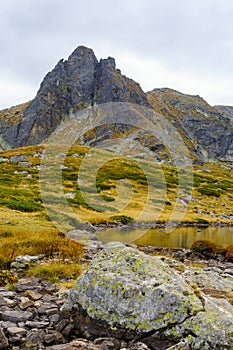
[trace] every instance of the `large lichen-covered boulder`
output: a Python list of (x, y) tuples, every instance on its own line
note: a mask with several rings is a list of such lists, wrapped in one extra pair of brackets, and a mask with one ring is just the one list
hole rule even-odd
[(70, 292), (66, 307), (73, 308), (79, 303), (91, 318), (103, 321), (112, 327), (122, 327), (131, 331), (135, 331), (140, 334), (154, 330), (160, 330), (172, 325), (184, 322), (188, 318), (200, 311), (204, 309), (201, 301), (192, 288), (181, 276), (175, 268), (171, 269), (169, 262), (161, 257), (151, 257), (135, 249), (127, 247), (122, 244), (108, 244), (95, 258), (87, 270), (77, 281), (74, 287)]
[(106, 246), (94, 259), (88, 269), (77, 281), (74, 287), (70, 290), (68, 299), (63, 309), (73, 310), (76, 316), (77, 327), (82, 333), (91, 332), (95, 336), (100, 334), (104, 336), (109, 335), (127, 339), (135, 339), (136, 335), (152, 348), (160, 348), (160, 343), (163, 349), (187, 349), (218, 350), (233, 349), (233, 276), (217, 268), (201, 268), (188, 266), (170, 258), (157, 256), (153, 257), (119, 243), (111, 243)]

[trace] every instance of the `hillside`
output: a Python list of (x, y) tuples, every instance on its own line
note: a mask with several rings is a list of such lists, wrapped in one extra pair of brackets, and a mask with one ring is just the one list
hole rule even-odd
[(205, 161), (213, 160), (217, 159), (232, 160), (233, 138), (233, 121), (229, 118), (231, 114), (226, 112), (227, 107), (223, 108), (218, 108), (210, 106), (204, 99), (199, 96), (195, 96), (187, 95), (171, 89), (163, 88), (165, 89), (155, 89), (147, 94), (150, 103), (156, 112), (158, 112), (167, 117), (179, 132), (189, 150), (194, 154), (197, 159), (202, 159)]
[[(231, 178), (232, 166), (223, 163), (219, 166), (213, 163), (195, 167), (193, 174), (183, 169), (180, 174), (177, 168), (165, 165), (161, 166), (153, 162), (116, 156), (111, 152), (96, 149), (93, 153), (90, 148), (77, 146), (72, 147), (65, 158), (61, 173), (63, 196), (58, 188), (61, 183), (56, 184), (56, 176), (51, 184), (48, 173), (42, 171), (46, 160), (44, 156), (44, 146), (31, 146), (8, 151), (1, 154), (0, 163), (0, 174), (1, 178), (0, 191), (0, 228), (4, 230), (17, 226), (19, 230), (33, 227), (51, 227), (51, 220), (55, 221), (61, 231), (65, 231), (78, 227), (78, 221), (87, 221), (93, 224), (123, 222), (134, 220), (141, 222), (165, 222), (170, 219), (174, 221), (179, 220), (184, 223), (199, 223), (208, 221), (210, 223), (231, 223), (233, 218), (233, 182)], [(64, 160), (58, 151), (56, 160), (60, 169), (60, 162)], [(68, 210), (64, 203), (64, 197), (68, 203)], [(179, 182), (183, 183), (181, 190)]]

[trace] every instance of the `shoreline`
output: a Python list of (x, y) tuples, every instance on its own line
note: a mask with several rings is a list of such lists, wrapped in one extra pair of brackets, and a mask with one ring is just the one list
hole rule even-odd
[(103, 230), (107, 228), (114, 228), (119, 229), (119, 228), (140, 229), (148, 229), (165, 228), (170, 229), (168, 228), (185, 227), (195, 227), (199, 228), (212, 227), (233, 227), (233, 222), (226, 223), (222, 222), (203, 223), (187, 222), (177, 223), (173, 222), (165, 223), (166, 222), (161, 223), (151, 222), (153, 223), (132, 221), (132, 222), (126, 224), (120, 223), (122, 222), (116, 223), (118, 222), (112, 223), (107, 223), (93, 224), (91, 225), (99, 231)]

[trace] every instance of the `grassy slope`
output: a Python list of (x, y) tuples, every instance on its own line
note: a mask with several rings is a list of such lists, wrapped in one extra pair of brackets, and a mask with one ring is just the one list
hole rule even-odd
[[(83, 161), (88, 148), (76, 146), (70, 149), (64, 163), (65, 168), (62, 172), (64, 193), (76, 195), (73, 199), (67, 199), (70, 205), (81, 220), (95, 223), (115, 221), (114, 216), (124, 215), (140, 221), (165, 221), (169, 219), (178, 195), (177, 190), (178, 179), (177, 174), (177, 169), (165, 165), (161, 166), (151, 162), (140, 160), (139, 164), (131, 158), (119, 158), (112, 153), (101, 150), (96, 150), (94, 155), (90, 156), (80, 177), (86, 181), (81, 185), (77, 184), (79, 167), (83, 165)], [(44, 208), (40, 194), (39, 170), (35, 168), (40, 165), (41, 160), (37, 155), (43, 147), (31, 146), (1, 153), (2, 157), (9, 157), (16, 154), (26, 154), (33, 165), (31, 168), (22, 168), (17, 165), (8, 163), (0, 163), (0, 227), (13, 226), (28, 228), (34, 227), (51, 229), (52, 225)], [(192, 192), (193, 199), (189, 203), (183, 221), (194, 222), (204, 219), (210, 222), (219, 222), (230, 223), (229, 215), (233, 213), (233, 192), (232, 167), (225, 164), (210, 163), (195, 168), (193, 186), (188, 182), (183, 196), (188, 198), (188, 191)], [(50, 195), (49, 208), (59, 212), (59, 198), (54, 190)], [(92, 177), (96, 167), (102, 165), (97, 173), (96, 181), (97, 193)], [(64, 229), (70, 229), (73, 225), (65, 224)], [(188, 174), (183, 172), (183, 176), (188, 178)], [(33, 178), (26, 178), (29, 173)], [(20, 173), (28, 170), (28, 174)], [(150, 184), (148, 191), (148, 180)], [(89, 196), (86, 201), (85, 196)]]

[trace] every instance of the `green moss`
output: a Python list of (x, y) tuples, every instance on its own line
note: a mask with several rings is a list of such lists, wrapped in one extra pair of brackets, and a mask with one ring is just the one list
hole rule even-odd
[(134, 219), (131, 217), (123, 215), (114, 215), (116, 216), (112, 216), (109, 218), (113, 221), (120, 222), (124, 224), (126, 224), (132, 222)]

